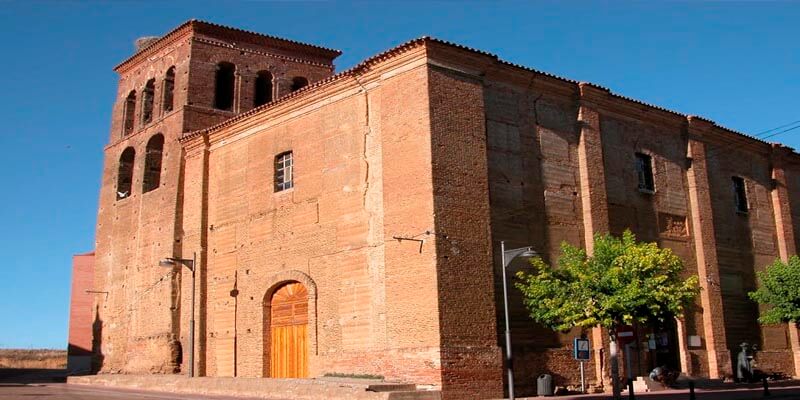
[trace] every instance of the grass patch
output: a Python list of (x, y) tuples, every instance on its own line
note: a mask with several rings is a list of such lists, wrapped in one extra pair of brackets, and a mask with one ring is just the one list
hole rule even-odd
[(67, 360), (67, 352), (64, 350), (42, 349), (0, 349), (0, 368), (45, 369), (61, 369), (66, 368)]
[(338, 373), (335, 372), (331, 373), (325, 373), (324, 376), (325, 377), (347, 378), (360, 379), (383, 380), (384, 376), (380, 375), (368, 374), (360, 374), (342, 373)]

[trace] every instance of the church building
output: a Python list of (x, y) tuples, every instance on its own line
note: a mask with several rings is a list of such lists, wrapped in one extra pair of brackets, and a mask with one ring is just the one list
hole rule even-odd
[[(192, 19), (161, 37), (140, 40), (135, 53), (113, 69), (120, 75), (102, 173), (94, 253), (81, 256), (73, 294), (92, 298), (73, 302), (71, 329), (81, 340), (74, 350), (99, 374), (193, 374), (202, 376), (314, 378), (333, 374), (378, 376), (440, 390), (444, 399), (498, 398), (505, 394), (504, 328), (500, 240), (509, 248), (530, 246), (548, 262), (556, 262), (562, 241), (591, 249), (593, 234), (631, 230), (641, 239), (672, 249), (683, 260), (687, 274), (699, 275), (702, 291), (686, 315), (663, 327), (637, 329), (634, 375), (645, 375), (654, 365), (667, 365), (690, 376), (720, 379), (730, 375), (741, 342), (756, 344), (758, 369), (788, 376), (800, 376), (800, 339), (794, 325), (759, 326), (758, 308), (746, 295), (756, 287), (755, 271), (796, 253), (800, 222), (800, 158), (792, 149), (719, 126), (703, 117), (689, 116), (616, 94), (604, 87), (560, 77), (506, 61), (493, 54), (430, 37), (412, 39), (338, 73), (332, 64), (341, 51)], [(579, 386), (580, 378), (571, 340), (584, 333), (591, 340), (592, 354), (586, 365), (589, 386), (609, 388), (607, 338), (599, 330), (554, 332), (532, 323), (513, 284), (509, 294), (516, 395), (536, 394), (536, 376), (549, 372), (558, 386)], [(519, 258), (509, 266), (509, 277), (528, 264)]]

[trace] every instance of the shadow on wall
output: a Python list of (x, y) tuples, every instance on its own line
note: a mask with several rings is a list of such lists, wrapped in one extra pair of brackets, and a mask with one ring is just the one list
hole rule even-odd
[(102, 369), (104, 358), (101, 350), (102, 348), (102, 336), (103, 322), (99, 316), (99, 305), (96, 307), (94, 320), (92, 326), (92, 332), (93, 336), (92, 345), (92, 366), (91, 370), (92, 374), (97, 374)]

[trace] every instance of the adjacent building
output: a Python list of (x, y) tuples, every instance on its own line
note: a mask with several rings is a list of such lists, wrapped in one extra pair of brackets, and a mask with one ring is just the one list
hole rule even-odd
[[(755, 287), (755, 271), (795, 253), (800, 199), (800, 157), (790, 149), (721, 127), (701, 117), (687, 116), (612, 93), (606, 88), (559, 77), (501, 60), (496, 55), (428, 37), (412, 40), (369, 58), (349, 70), (335, 73), (333, 63), (339, 51), (192, 19), (159, 38), (143, 41), (135, 54), (114, 68), (121, 78), (105, 158), (99, 204), (91, 306), (95, 371), (102, 373), (187, 373), (192, 276), (188, 268), (158, 266), (165, 257), (196, 260), (196, 372), (206, 376), (315, 377), (327, 374), (367, 374), (437, 387), (447, 399), (502, 397), (504, 368), (499, 240), (510, 246), (531, 246), (548, 261), (555, 261), (562, 241), (591, 249), (593, 234), (631, 229), (640, 238), (670, 248), (684, 260), (687, 274), (698, 274), (703, 289), (694, 307), (673, 325), (639, 328), (639, 343), (656, 338), (657, 348), (635, 354), (637, 374), (664, 363), (693, 376), (720, 378), (731, 374), (731, 359), (742, 342), (757, 343), (759, 368), (792, 376), (800, 375), (800, 341), (796, 327), (757, 325), (758, 308), (745, 295)], [(570, 349), (572, 338), (583, 333), (592, 339), (589, 384), (608, 387), (605, 335), (598, 331), (556, 333), (531, 323), (514, 289), (511, 296), (517, 394), (534, 393), (537, 374), (550, 372), (558, 385), (577, 385), (579, 377)], [(526, 267), (518, 260), (512, 270)]]

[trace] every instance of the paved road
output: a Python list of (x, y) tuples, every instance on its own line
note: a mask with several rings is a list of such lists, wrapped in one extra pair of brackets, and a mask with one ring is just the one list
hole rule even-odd
[[(796, 386), (789, 387), (770, 387), (770, 396), (765, 397), (761, 388), (730, 388), (722, 390), (718, 390), (698, 389), (695, 394), (697, 400), (779, 400), (800, 399), (800, 387)], [(637, 400), (689, 400), (689, 390), (666, 390), (657, 392), (635, 394)], [(613, 398), (605, 394), (600, 395), (580, 395), (552, 397), (548, 399), (559, 400), (607, 400)], [(624, 400), (628, 399), (627, 393), (623, 393), (622, 398)], [(533, 398), (526, 398), (532, 400), (541, 400), (542, 398)]]
[[(0, 400), (147, 400), (244, 400), (240, 398), (217, 396), (182, 395), (147, 391), (137, 391), (73, 385), (69, 385), (62, 383), (32, 383), (28, 384), (0, 383)], [(791, 388), (775, 388), (771, 390), (772, 396), (764, 398), (760, 390), (697, 391), (696, 400), (769, 400), (800, 399), (800, 387)], [(638, 400), (687, 400), (689, 394), (685, 391), (672, 391), (668, 392), (652, 393), (636, 395)], [(549, 397), (554, 400), (585, 400), (608, 399), (608, 396), (589, 396), (580, 396)], [(623, 396), (623, 400), (627, 400), (627, 396)]]
[(223, 396), (211, 396), (183, 395), (146, 391), (137, 391), (73, 385), (68, 385), (64, 383), (34, 383), (28, 384), (6, 383), (0, 383), (0, 400), (123, 400), (241, 400), (243, 399)]

